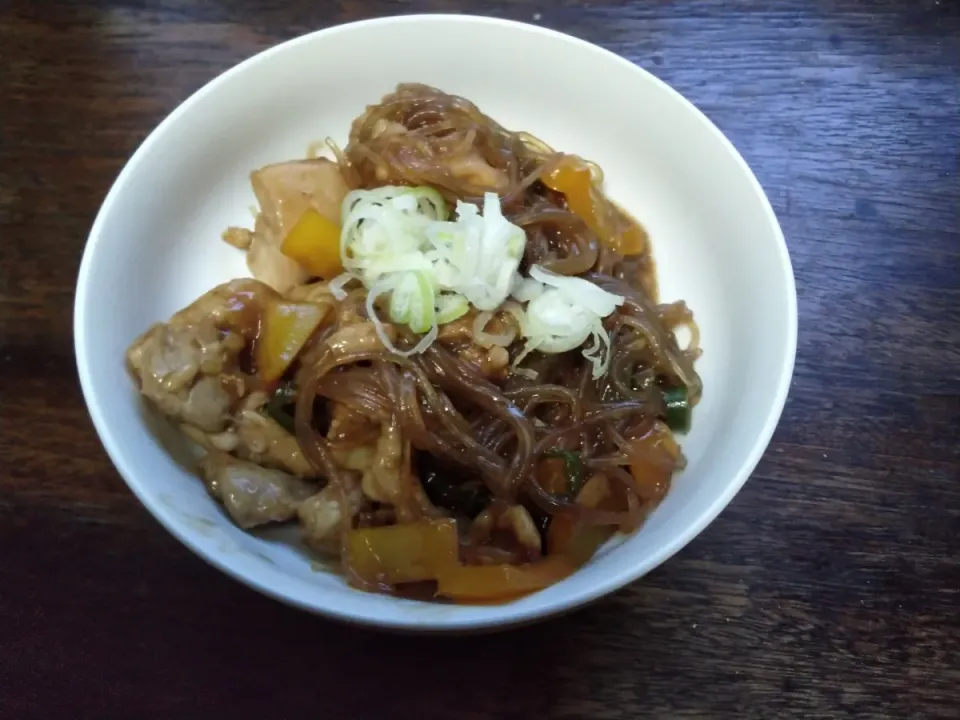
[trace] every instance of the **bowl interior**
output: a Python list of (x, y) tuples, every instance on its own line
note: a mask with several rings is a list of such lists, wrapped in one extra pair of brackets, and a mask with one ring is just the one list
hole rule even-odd
[[(501, 21), (453, 16), (427, 16), (366, 22), (315, 33), (267, 51), (219, 77), (183, 104), (145, 141), (111, 190), (91, 234), (81, 270), (76, 307), (76, 346), (82, 385), (97, 429), (119, 471), (153, 514), (189, 547), (230, 574), (287, 602), (349, 620), (405, 628), (462, 629), (517, 622), (572, 607), (616, 588), (656, 566), (694, 537), (729, 501), (755, 466), (780, 415), (792, 368), (797, 326), (792, 272), (777, 222), (753, 175), (722, 135), (684, 99), (649, 74), (597, 47), (542, 29)], [(662, 504), (638, 533), (605, 549), (575, 576), (538, 594), (501, 607), (442, 606), (358, 593), (311, 561), (288, 529), (249, 534), (234, 527), (191, 471), (192, 451), (178, 434), (143, 405), (124, 371), (123, 354), (133, 337), (222, 281), (248, 274), (241, 253), (218, 239), (224, 227), (252, 223), (249, 171), (270, 162), (303, 156), (308, 144), (329, 137), (344, 144), (351, 120), (401, 81), (424, 82), (467, 97), (508, 128), (527, 130), (556, 148), (589, 157), (604, 168), (608, 192), (649, 229), (658, 267), (662, 301), (684, 298), (697, 315), (704, 354), (698, 365), (706, 390), (683, 444), (689, 463)], [(530, 57), (549, 58), (549, 62), (528, 63)]]

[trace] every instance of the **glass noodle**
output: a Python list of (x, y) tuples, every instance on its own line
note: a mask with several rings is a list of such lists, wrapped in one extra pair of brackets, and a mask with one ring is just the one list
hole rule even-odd
[[(700, 397), (701, 382), (692, 365), (699, 352), (692, 315), (682, 302), (658, 306), (649, 245), (628, 257), (600, 239), (582, 218), (569, 209), (564, 197), (540, 181), (567, 158), (530, 135), (505, 129), (467, 100), (423, 85), (402, 85), (352, 123), (348, 146), (335, 152), (344, 177), (351, 188), (375, 188), (385, 185), (431, 186), (449, 201), (480, 203), (484, 192), (498, 192), (505, 216), (528, 233), (524, 266), (538, 264), (561, 275), (580, 275), (627, 300), (605, 324), (612, 338), (612, 361), (607, 376), (593, 381), (588, 364), (578, 352), (532, 356), (527, 364), (534, 372), (508, 373), (498, 383), (477, 373), (476, 368), (439, 343), (410, 359), (380, 352), (340, 356), (330, 348), (301, 370), (296, 419), (297, 436), (311, 462), (330, 484), (341, 488), (348, 480), (333, 458), (329, 441), (317, 430), (314, 417), (315, 395), (353, 405), (385, 421), (393, 417), (415, 452), (439, 457), (447, 467), (462, 467), (466, 479), (478, 474), (494, 502), (506, 506), (521, 502), (548, 516), (564, 512), (579, 522), (635, 529), (652, 506), (641, 480), (623, 469), (643, 464), (644, 445), (638, 442), (663, 414), (662, 386), (685, 387), (692, 407)], [(536, 469), (549, 453), (559, 449), (578, 453), (583, 466), (603, 471), (624, 499), (619, 510), (583, 506), (568, 492), (549, 489)], [(593, 201), (602, 206), (599, 215), (643, 229), (597, 190)], [(412, 518), (438, 512), (429, 503), (418, 504), (416, 491), (409, 492), (405, 514)], [(679, 348), (674, 331), (683, 325), (692, 329), (694, 340), (686, 350)], [(598, 167), (577, 159), (589, 170), (597, 188), (602, 175)], [(408, 482), (418, 484), (411, 467)]]

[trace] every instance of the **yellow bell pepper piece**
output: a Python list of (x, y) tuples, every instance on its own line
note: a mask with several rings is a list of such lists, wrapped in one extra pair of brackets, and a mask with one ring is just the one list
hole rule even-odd
[(540, 179), (549, 188), (564, 195), (569, 210), (582, 219), (597, 236), (602, 243), (623, 255), (634, 255), (643, 253), (646, 246), (646, 234), (638, 224), (629, 220), (622, 212), (600, 197), (600, 191), (594, 185), (590, 169), (583, 161), (574, 156), (567, 156), (550, 172)]
[(328, 219), (312, 208), (308, 208), (289, 232), (281, 244), (281, 252), (296, 261), (310, 273), (324, 280), (330, 280), (344, 271), (340, 256), (340, 229), (337, 224)]
[(351, 568), (359, 577), (373, 584), (385, 583), (390, 584), (434, 580), (449, 568), (456, 566), (458, 561), (459, 544), (455, 520), (441, 519), (398, 525), (357, 529), (349, 531), (347, 539), (347, 558)]
[[(613, 535), (615, 528), (594, 526), (576, 528), (572, 516), (561, 512), (552, 517), (547, 537), (548, 557), (536, 562), (522, 565), (501, 564), (482, 566), (452, 566), (438, 576), (438, 594), (456, 601), (479, 603), (506, 602), (545, 588), (567, 577), (590, 559), (597, 549)], [(606, 509), (620, 509), (606, 477), (595, 475), (588, 480), (577, 496), (578, 501), (588, 506)], [(552, 492), (563, 492), (563, 487), (551, 485), (565, 484), (565, 475), (562, 469), (562, 460), (549, 458), (542, 461), (539, 469), (541, 482)], [(559, 467), (550, 467), (559, 462)]]
[(454, 566), (441, 573), (438, 579), (438, 594), (452, 600), (479, 603), (509, 601), (545, 588), (572, 574), (578, 568), (568, 557), (556, 556), (523, 565), (498, 564), (494, 565)]
[(269, 383), (276, 381), (281, 377), (327, 314), (329, 307), (307, 302), (276, 301), (268, 304), (264, 309), (261, 319), (260, 333), (255, 343), (255, 357), (258, 374), (264, 382)]
[(546, 492), (554, 494), (562, 494), (566, 492), (569, 483), (566, 472), (566, 467), (563, 458), (559, 457), (547, 457), (540, 460), (535, 469), (538, 481), (541, 486)]

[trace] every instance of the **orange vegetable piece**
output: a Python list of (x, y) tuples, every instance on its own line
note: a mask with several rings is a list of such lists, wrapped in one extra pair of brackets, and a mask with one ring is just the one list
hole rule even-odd
[(590, 168), (580, 159), (574, 156), (567, 156), (551, 171), (540, 179), (551, 189), (565, 196), (569, 210), (581, 218), (596, 235), (602, 243), (624, 256), (644, 253), (646, 246), (646, 234), (640, 225), (630, 219), (610, 202), (603, 198), (599, 189), (594, 184)]
[(312, 208), (308, 208), (289, 232), (281, 244), (281, 252), (296, 261), (310, 273), (324, 280), (330, 280), (344, 271), (340, 256), (340, 230), (339, 226)]
[(347, 539), (347, 559), (352, 570), (361, 578), (373, 584), (387, 583), (392, 584), (432, 580), (458, 564), (459, 543), (455, 521), (448, 519), (415, 522), (410, 524), (355, 529), (349, 532)]
[(558, 556), (523, 565), (511, 565), (507, 564), (467, 566), (457, 565), (442, 572), (438, 578), (438, 594), (456, 601), (477, 602), (507, 601), (540, 590), (561, 580), (573, 573), (578, 567), (565, 556)]
[(656, 503), (660, 501), (668, 490), (671, 478), (681, 455), (681, 451), (670, 429), (663, 422), (657, 422), (653, 429), (642, 437), (632, 441), (628, 451), (632, 458), (630, 468), (638, 493), (643, 501)]
[(266, 305), (261, 318), (260, 332), (255, 345), (255, 356), (258, 375), (267, 383), (274, 382), (281, 377), (329, 311), (328, 307), (307, 302), (276, 301)]
[[(612, 526), (585, 526), (577, 528), (574, 518), (571, 513), (559, 512), (551, 519), (547, 534), (547, 548), (550, 555), (567, 554), (579, 565), (589, 560), (598, 548), (614, 534), (616, 528)], [(577, 495), (577, 502), (588, 507), (610, 510), (622, 510), (621, 504), (612, 491), (608, 479), (600, 473), (590, 477)]]

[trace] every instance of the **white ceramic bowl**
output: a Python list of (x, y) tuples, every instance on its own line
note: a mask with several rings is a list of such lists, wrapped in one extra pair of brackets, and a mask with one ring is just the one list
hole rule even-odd
[[(778, 222), (756, 178), (729, 142), (693, 105), (655, 77), (605, 50), (550, 30), (501, 20), (460, 16), (407, 16), (339, 26), (289, 41), (247, 60), (206, 85), (167, 117), (131, 158), (110, 191), (91, 230), (80, 271), (75, 308), (76, 355), (85, 399), (102, 442), (126, 482), (155, 517), (195, 553), (242, 582), (282, 601), (338, 619), (391, 628), (446, 631), (508, 626), (568, 610), (615, 590), (650, 571), (692, 540), (729, 502), (749, 476), (766, 447), (783, 408), (793, 368), (796, 340), (796, 297), (791, 265)], [(610, 544), (574, 576), (537, 594), (502, 606), (453, 606), (402, 600), (352, 590), (336, 575), (317, 570), (291, 533), (247, 534), (232, 524), (189, 468), (190, 447), (142, 402), (124, 370), (124, 351), (133, 338), (218, 283), (248, 274), (241, 254), (218, 239), (227, 225), (248, 223), (254, 199), (247, 180), (250, 170), (271, 162), (303, 156), (309, 143), (331, 136), (343, 144), (352, 118), (402, 81), (424, 82), (467, 97), (508, 128), (528, 130), (554, 147), (593, 159), (604, 168), (609, 193), (645, 225), (651, 235), (664, 300), (684, 298), (697, 315), (705, 353), (697, 365), (706, 389), (683, 445), (689, 465), (642, 529), (622, 542)]]

